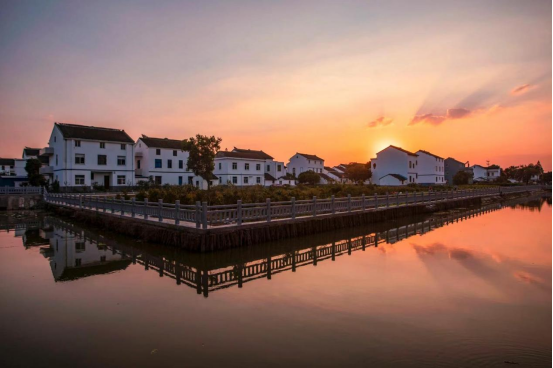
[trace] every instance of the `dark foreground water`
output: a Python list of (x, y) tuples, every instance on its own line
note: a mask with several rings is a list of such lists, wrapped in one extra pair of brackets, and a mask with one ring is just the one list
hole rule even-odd
[(551, 199), (541, 199), (456, 211), (260, 246), (208, 255), (190, 254), (86, 228), (57, 217), (0, 215), (0, 367), (269, 367), (292, 366), (413, 367), (432, 366), (455, 367), (492, 366), (551, 367)]

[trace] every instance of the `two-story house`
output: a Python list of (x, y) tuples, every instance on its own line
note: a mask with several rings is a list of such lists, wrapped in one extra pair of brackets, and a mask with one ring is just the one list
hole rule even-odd
[(417, 183), (421, 184), (434, 185), (445, 185), (444, 159), (441, 157), (424, 150), (420, 150), (415, 153), (418, 155), (417, 162)]
[(324, 160), (316, 155), (300, 153), (297, 153), (291, 157), (287, 166), (287, 172), (297, 177), (303, 172), (310, 171), (317, 173), (324, 173)]
[(377, 153), (377, 157), (371, 159), (371, 168), (372, 172), (371, 183), (379, 185), (386, 185), (393, 186), (404, 185), (417, 182), (417, 175), (418, 155), (396, 146), (391, 145)]
[(61, 187), (76, 187), (91, 186), (95, 184), (108, 188), (125, 187), (134, 185), (134, 142), (124, 130), (69, 124), (55, 123), (48, 143), (48, 147), (41, 151), (41, 156), (49, 156), (50, 166), (40, 169), (43, 174), (51, 173), (54, 181), (58, 181)]
[(241, 149), (234, 147), (233, 151), (221, 151), (217, 153), (215, 160), (215, 169), (214, 174), (218, 177), (221, 184), (229, 184), (241, 186), (262, 185), (274, 185), (278, 183), (278, 178), (284, 176), (284, 162), (274, 161), (273, 157), (260, 150)]
[(448, 157), (448, 158), (444, 160), (444, 176), (447, 184), (452, 185), (453, 185), (453, 179), (456, 174), (460, 171), (464, 171), (466, 167), (465, 163), (459, 161), (451, 157)]

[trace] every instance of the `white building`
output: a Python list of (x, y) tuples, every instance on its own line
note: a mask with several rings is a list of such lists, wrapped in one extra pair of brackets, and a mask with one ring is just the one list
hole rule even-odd
[(444, 163), (444, 159), (441, 157), (424, 150), (420, 150), (415, 153), (418, 155), (417, 162), (417, 183), (422, 184), (443, 185), (446, 183), (445, 178)]
[(134, 142), (124, 130), (69, 124), (55, 123), (48, 143), (48, 147), (41, 151), (41, 156), (49, 156), (50, 165), (42, 168), (40, 173), (52, 175), (53, 181), (57, 180), (61, 187), (89, 187), (95, 184), (108, 188), (125, 187), (134, 185)]
[(309, 154), (297, 153), (291, 157), (287, 166), (287, 172), (297, 177), (303, 172), (310, 171), (317, 173), (324, 173), (324, 159), (321, 158), (315, 155)]
[(214, 173), (219, 179), (221, 185), (230, 184), (240, 186), (262, 185), (266, 186), (278, 184), (279, 180), (285, 173), (284, 162), (274, 161), (273, 157), (260, 150), (241, 149), (234, 147), (233, 151), (221, 151), (217, 153), (215, 160), (215, 169)]
[(473, 181), (475, 182), (494, 181), (500, 176), (501, 170), (497, 165), (493, 165), (489, 167), (485, 167), (481, 165), (473, 165), (471, 167), (473, 171), (474, 176), (473, 177)]
[(418, 155), (398, 147), (391, 145), (377, 153), (377, 157), (370, 160), (372, 173), (371, 183), (379, 185), (389, 185), (393, 186), (400, 185), (405, 185), (411, 183), (417, 183), (417, 175)]
[(218, 177), (212, 177), (208, 180), (197, 176), (187, 168), (189, 152), (182, 150), (182, 140), (178, 140), (165, 138), (154, 138), (143, 135), (137, 141), (134, 146), (134, 162), (136, 181), (151, 180), (155, 183), (161, 185), (193, 185), (202, 189), (206, 189), (210, 186), (214, 186), (218, 184)]

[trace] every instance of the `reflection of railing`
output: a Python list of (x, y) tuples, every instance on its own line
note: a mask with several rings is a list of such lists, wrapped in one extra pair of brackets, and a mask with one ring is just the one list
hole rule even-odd
[(0, 187), (0, 195), (4, 194), (8, 195), (9, 194), (39, 194), (39, 195), (43, 193), (43, 188), (41, 187), (35, 187), (28, 186), (24, 187)]
[(500, 204), (492, 204), (480, 208), (433, 218), (383, 231), (299, 250), (257, 260), (243, 264), (236, 264), (222, 268), (212, 268), (194, 267), (173, 259), (152, 255), (131, 246), (113, 241), (79, 228), (74, 225), (58, 219), (48, 221), (53, 225), (61, 227), (69, 233), (77, 233), (92, 243), (111, 248), (113, 252), (132, 259), (133, 263), (143, 265), (146, 270), (156, 270), (160, 276), (167, 276), (176, 280), (177, 284), (184, 283), (206, 297), (211, 292), (237, 285), (241, 288), (244, 283), (261, 278), (271, 279), (272, 275), (282, 272), (289, 271), (295, 272), (299, 267), (317, 263), (329, 259), (334, 260), (338, 257), (345, 254), (351, 255), (355, 251), (362, 250), (385, 243), (391, 244), (414, 235), (426, 233), (442, 226), (472, 218), (502, 208)]
[(301, 218), (324, 216), (329, 216), (346, 213), (371, 211), (388, 208), (424, 204), (431, 204), (461, 199), (492, 196), (507, 193), (532, 191), (541, 189), (537, 186), (526, 186), (522, 187), (498, 187), (464, 190), (451, 190), (405, 193), (355, 197), (321, 199), (315, 197), (311, 200), (295, 200), (280, 202), (273, 202), (269, 199), (264, 203), (243, 204), (239, 200), (237, 204), (208, 206), (206, 202), (198, 202), (194, 205), (181, 205), (179, 200), (173, 204), (165, 203), (161, 200), (153, 203), (147, 199), (143, 201), (117, 199), (112, 197), (60, 194), (49, 194), (45, 191), (45, 199), (50, 203), (55, 205), (68, 206), (85, 210), (115, 213), (132, 218), (139, 217), (159, 222), (163, 221), (206, 229), (216, 226), (240, 226), (245, 223), (264, 222), (270, 222), (274, 220), (295, 220)]

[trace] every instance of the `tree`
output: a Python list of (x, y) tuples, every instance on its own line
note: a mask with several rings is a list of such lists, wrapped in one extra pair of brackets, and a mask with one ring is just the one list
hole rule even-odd
[(301, 184), (309, 184), (313, 185), (318, 184), (320, 180), (320, 176), (316, 173), (310, 170), (308, 171), (302, 172), (298, 177), (298, 182)]
[(216, 154), (220, 149), (221, 138), (217, 138), (214, 136), (209, 137), (197, 134), (196, 137), (192, 137), (183, 141), (181, 150), (190, 152), (187, 164), (187, 169), (193, 172), (197, 176), (199, 176), (207, 180), (209, 189), (210, 178), (213, 174), (214, 168), (215, 168), (214, 161)]
[(370, 167), (370, 163), (365, 164), (357, 163), (352, 163), (347, 166), (345, 173), (346, 177), (350, 180), (354, 182), (359, 184), (363, 184), (367, 180), (368, 180), (372, 177), (372, 173)]
[(552, 181), (552, 172), (550, 171), (548, 172), (546, 172), (541, 175), (541, 182), (545, 184), (550, 184)]
[(459, 170), (454, 176), (453, 178), (453, 182), (456, 186), (457, 185), (469, 184), (470, 180), (472, 180), (474, 175), (469, 172), (463, 170)]
[(26, 163), (25, 169), (27, 173), (29, 184), (32, 186), (43, 186), (46, 184), (46, 180), (44, 178), (40, 173), (40, 169), (43, 164), (37, 159), (28, 159)]

